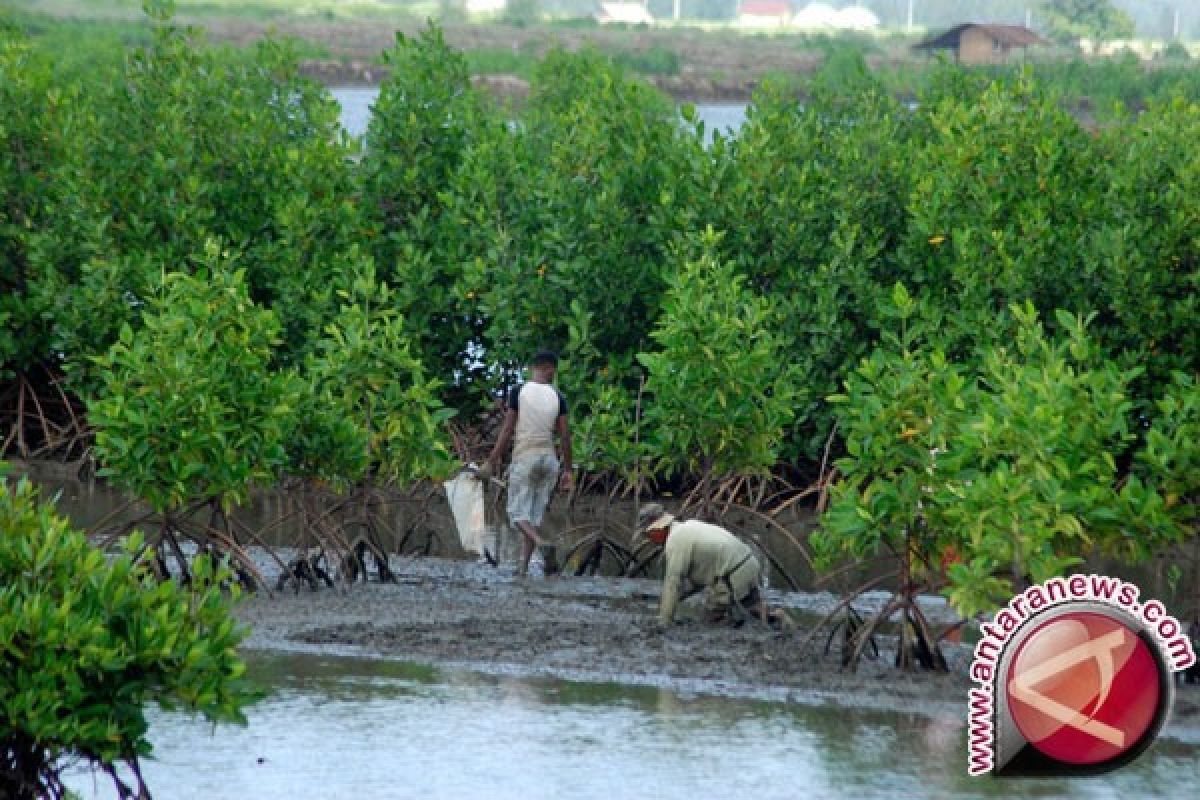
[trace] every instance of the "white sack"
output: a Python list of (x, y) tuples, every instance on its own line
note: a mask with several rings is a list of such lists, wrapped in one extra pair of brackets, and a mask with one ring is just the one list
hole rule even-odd
[(459, 535), (462, 548), (468, 553), (477, 556), (483, 555), (487, 534), (485, 515), (485, 500), (482, 482), (470, 472), (464, 471), (451, 480), (443, 483)]

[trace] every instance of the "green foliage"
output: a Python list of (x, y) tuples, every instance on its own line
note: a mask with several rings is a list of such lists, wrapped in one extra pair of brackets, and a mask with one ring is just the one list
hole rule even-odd
[(1200, 246), (1195, 221), (1200, 213), (1200, 156), (1193, 144), (1200, 132), (1200, 106), (1177, 99), (1152, 105), (1134, 118), (1125, 116), (1121, 124), (1099, 134), (1095, 147), (1103, 192), (1102, 200), (1087, 228), (1089, 239), (1081, 257), (1100, 277), (1103, 284), (1078, 303), (1106, 310), (1100, 321), (1100, 333), (1113, 352), (1125, 352), (1127, 360), (1145, 367), (1146, 379), (1140, 395), (1154, 398), (1175, 371), (1196, 371), (1200, 355)]
[(1052, 37), (1071, 44), (1082, 38), (1089, 38), (1097, 40), (1130, 39), (1134, 34), (1134, 24), (1132, 18), (1123, 11), (1115, 7), (1111, 0), (1043, 0), (1041, 13)]
[[(876, 350), (847, 380), (845, 394), (829, 398), (840, 406), (847, 455), (837, 463), (845, 479), (838, 487), (815, 544), (825, 564), (842, 554), (860, 557), (885, 549), (912, 559), (914, 574), (938, 582), (944, 561), (949, 561), (947, 595), (962, 614), (973, 614), (1001, 603), (1023, 584), (1056, 576), (1091, 552), (1110, 552), (1133, 564), (1185, 535), (1157, 490), (1139, 481), (1120, 482), (1116, 461), (1133, 443), (1128, 424), (1133, 409), (1126, 388), (1133, 376), (1109, 362), (1094, 367), (1098, 354), (1081, 318), (1059, 311), (1057, 322), (1065, 337), (1057, 342), (1047, 338), (1032, 306), (1014, 307), (1013, 347), (989, 345), (973, 371), (952, 363), (936, 350), (925, 350), (910, 325), (917, 317), (916, 302), (898, 285), (892, 298), (902, 335), (885, 334), (886, 349)], [(1160, 452), (1173, 451), (1164, 436)]]
[(531, 77), (536, 69), (537, 59), (531, 54), (510, 47), (480, 48), (464, 52), (470, 75), (512, 74), (527, 79)]
[(295, 445), (301, 471), (338, 483), (360, 481), (368, 472), (377, 479), (403, 483), (446, 475), (453, 467), (443, 425), (453, 414), (438, 401), (438, 381), (427, 378), (419, 360), (412, 355), (389, 288), (376, 280), (373, 267), (367, 261), (358, 267), (347, 290), (338, 291), (343, 306), (304, 366), (312, 394), (301, 406)]
[(1200, 518), (1200, 439), (1200, 388), (1194, 375), (1179, 372), (1175, 374), (1156, 406), (1150, 427), (1145, 436), (1145, 445), (1137, 453), (1131, 481), (1140, 481), (1154, 488), (1161, 497), (1167, 514), (1185, 532), (1190, 525), (1194, 536), (1196, 523)]
[[(1088, 433), (1117, 463), (1117, 472), (1080, 474), (1121, 488), (1116, 498), (1079, 500), (1081, 506), (1112, 504), (1126, 531), (1063, 505), (1095, 546), (1134, 556), (1178, 534), (1196, 500), (1179, 431), (1187, 428), (1178, 373), (1194, 379), (1200, 352), (1197, 334), (1200, 72), (1167, 64), (1149, 71), (1133, 59), (1039, 63), (1030, 67), (969, 70), (950, 64), (900, 74), (866, 68), (864, 43), (796, 41), (826, 53), (821, 72), (804, 81), (764, 81), (737, 136), (707, 136), (689, 105), (681, 108), (624, 68), (671, 73), (677, 50), (661, 44), (643, 64), (593, 51), (549, 53), (535, 70), (528, 103), (518, 111), (495, 109), (470, 87), (470, 63), (433, 28), (396, 42), (363, 152), (341, 132), (330, 94), (297, 75), (297, 47), (273, 39), (247, 51), (209, 47), (199, 32), (172, 26), (165, 12), (112, 38), (97, 35), (94, 72), (61, 66), (47, 18), (8, 16), (0, 47), (0, 159), (0, 372), (42, 375), (67, 367), (76, 392), (91, 396), (102, 431), (126, 425), (128, 436), (99, 434), (115, 480), (154, 494), (163, 509), (211, 491), (231, 499), (281, 468), (278, 427), (289, 428), (287, 470), (339, 485), (436, 475), (446, 460), (439, 424), (452, 409), (470, 424), (531, 353), (546, 345), (563, 353), (560, 383), (571, 402), (580, 463), (627, 478), (641, 457), (661, 470), (811, 468), (829, 443), (838, 408), (827, 403), (885, 336), (900, 336), (892, 289), (898, 280), (912, 292), (903, 325), (921, 337), (869, 357), (877, 377), (909, 375), (912, 387), (877, 388), (880, 406), (915, 409), (904, 428), (947, 441), (937, 471), (965, 451), (998, 483), (1002, 474), (980, 448), (961, 450), (971, 416), (918, 424), (954, 398), (909, 395), (922, 381), (962, 387), (975, 406), (1012, 419), (1003, 436), (1026, 443), (1020, 396), (1042, 397), (1049, 408), (1108, 407), (1031, 368), (1060, 368), (1052, 353), (1010, 350), (1028, 304), (1039, 312), (1053, 343), (1090, 318), (1087, 360), (1066, 360), (1074, 374), (1118, 386), (1152, 453), (1120, 433)], [(705, 300), (736, 330), (727, 308), (755, 308), (776, 349), (787, 343), (787, 420), (747, 403), (744, 417), (692, 409), (725, 425), (696, 430), (668, 403), (667, 363), (658, 361), (646, 407), (659, 406), (638, 445), (633, 436), (640, 354), (699, 348), (678, 358), (711, 378), (732, 368), (705, 338), (688, 339), (662, 310)], [(202, 297), (209, 281), (250, 304), (241, 329), (256, 345), (231, 362), (258, 392), (278, 383), (280, 422), (268, 397), (225, 386), (225, 371), (185, 338), (220, 337), (212, 322), (167, 297)], [(179, 374), (216, 372), (216, 384), (172, 378), (221, 398), (220, 409), (254, 406), (250, 451), (224, 450), (210, 434), (228, 423), (212, 406), (186, 405), (154, 371), (177, 363), (148, 320), (180, 344)], [(1055, 531), (1045, 557), (1021, 548), (1003, 554), (991, 533), (979, 548), (1001, 570), (1076, 556), (1084, 540)], [(942, 533), (896, 519), (887, 547), (936, 552)], [(928, 448), (892, 453), (878, 469), (898, 474), (929, 468)], [(205, 250), (219, 240), (245, 287), (231, 290), (225, 262)], [(17, 419), (12, 387), (0, 385), (0, 419)], [(1128, 518), (1143, 506), (1145, 520), (1166, 519), (1161, 535)], [(894, 94), (920, 86), (919, 103), (908, 108)], [(1018, 505), (1018, 512), (1053, 527), (1059, 521)], [(831, 453), (855, 440), (840, 426)], [(183, 443), (181, 419), (203, 431)], [(711, 387), (697, 396), (721, 408)], [(163, 430), (126, 412), (159, 419)], [(1063, 109), (1088, 112), (1085, 125)]]
[(1186, 46), (1179, 39), (1175, 39), (1168, 42), (1162, 53), (1162, 57), (1165, 61), (1185, 64), (1192, 61), (1192, 55)]
[(285, 422), (290, 419), (297, 389), (293, 377), (270, 370), (273, 351), (280, 341), (280, 325), (274, 312), (255, 305), (248, 296), (243, 271), (230, 271), (227, 258), (210, 242), (205, 269), (194, 276), (174, 272), (164, 275), (162, 293), (151, 300), (138, 330), (124, 325), (114, 346), (94, 360), (102, 376), (99, 394), (89, 402), (89, 419), (97, 427), (95, 451), (103, 467), (100, 472), (162, 513), (176, 511), (195, 499), (217, 499), (226, 507), (245, 500), (251, 483), (272, 481), (284, 460)]
[(545, 58), (534, 80), (529, 104), (517, 130), (497, 145), (472, 156), (469, 168), (491, 192), (462, 213), (475, 225), (485, 250), (464, 272), (464, 294), (479, 298), (471, 313), (484, 317), (483, 351), (510, 370), (542, 346), (551, 345), (564, 353), (560, 380), (575, 409), (586, 409), (604, 384), (615, 383), (632, 392), (637, 383), (634, 355), (645, 346), (666, 282), (671, 247), (691, 222), (690, 198), (706, 159), (698, 138), (682, 127), (673, 105), (646, 84), (633, 80), (595, 50), (572, 54), (556, 50)]
[(818, 75), (802, 108), (790, 87), (772, 82), (761, 87), (740, 134), (727, 147), (713, 147), (711, 217), (714, 227), (727, 232), (721, 244), (723, 258), (734, 262), (758, 290), (770, 296), (783, 312), (779, 325), (795, 346), (790, 358), (797, 372), (797, 383), (812, 390), (796, 408), (796, 430), (787, 452), (794, 457), (818, 459), (832, 426), (832, 412), (820, 399), (837, 389), (844, 372), (868, 351), (882, 323), (876, 317), (877, 299), (897, 276), (896, 251), (905, 227), (912, 140), (910, 115), (869, 81), (845, 88)]
[(33, 255), (53, 207), (56, 189), (48, 178), (50, 172), (64, 158), (66, 119), (76, 93), (54, 85), (48, 61), (25, 45), (0, 35), (0, 108), (5, 109), (0, 125), (0, 378), (10, 371), (22, 371), (47, 357), (51, 333), (48, 321), (52, 310), (41, 290), (42, 278), (35, 267)]
[(959, 358), (1002, 330), (992, 322), (1010, 304), (1030, 300), (1040, 309), (1090, 310), (1103, 279), (1097, 264), (1084, 256), (1083, 242), (1100, 210), (1088, 137), (1074, 120), (1024, 74), (1012, 82), (994, 83), (970, 102), (953, 94), (943, 97), (927, 118), (928, 137), (911, 155), (912, 185), (907, 207), (908, 223), (899, 253), (906, 279), (920, 294), (934, 298), (947, 310), (942, 345)]
[(577, 465), (590, 472), (614, 474), (628, 482), (632, 482), (639, 462), (640, 448), (635, 438), (634, 403), (628, 392), (613, 385), (607, 385), (600, 388), (597, 395), (590, 399), (589, 411), (572, 424), (572, 441), (573, 457)]
[(919, 576), (923, 562), (929, 561), (952, 542), (942, 540), (943, 532), (930, 529), (925, 516), (926, 497), (937, 479), (939, 454), (946, 453), (960, 437), (967, 411), (977, 400), (978, 386), (971, 384), (961, 368), (946, 359), (941, 351), (921, 348), (924, 331), (919, 324), (918, 304), (901, 284), (896, 284), (886, 309), (895, 326), (883, 334), (883, 346), (872, 351), (845, 380), (845, 391), (827, 399), (838, 408), (838, 424), (847, 455), (836, 463), (843, 479), (833, 487), (831, 506), (822, 519), (822, 527), (811, 539), (820, 563), (828, 566), (842, 554), (861, 559), (883, 550), (913, 560)]
[(645, 75), (678, 75), (680, 70), (680, 60), (678, 55), (675, 51), (660, 45), (654, 45), (642, 51), (619, 51), (613, 54), (613, 62), (631, 71)]
[[(468, 260), (477, 254), (474, 231), (460, 223), (460, 215), (473, 213), (460, 202), (458, 193), (447, 191), (476, 147), (487, 153), (503, 129), (503, 121), (487, 112), (478, 94), (471, 87), (465, 58), (446, 45), (441, 30), (431, 24), (414, 39), (398, 34), (395, 47), (385, 55), (393, 71), (381, 87), (366, 135), (367, 149), (360, 166), (363, 195), (362, 215), (371, 252), (382, 280), (395, 288), (395, 299), (418, 358), (448, 386), (470, 359), (471, 344), (478, 340), (479, 320), (466, 310), (460, 282)], [(486, 192), (493, 182), (484, 177), (479, 191)]]
[(220, 586), (230, 583), (230, 572), (204, 559), (197, 560), (191, 587), (159, 582), (135, 557), (143, 545), (139, 536), (131, 537), (122, 553), (113, 558), (88, 545), (86, 538), (39, 501), (31, 484), (23, 480), (13, 488), (0, 487), (0, 633), (0, 758), (7, 770), (0, 774), (0, 794), (14, 798), (44, 796), (61, 789), (57, 775), (63, 758), (80, 757), (101, 766), (136, 759), (151, 753), (145, 710), (150, 703), (197, 712), (214, 722), (245, 722), (242, 709), (255, 696), (243, 678), (244, 668), (236, 649), (246, 632), (231, 619), (229, 601)]
[(646, 425), (662, 468), (675, 473), (681, 472), (711, 476), (764, 473), (778, 460), (784, 433), (792, 418), (796, 392), (788, 364), (788, 341), (775, 332), (778, 315), (768, 299), (757, 297), (730, 264), (716, 260), (717, 236), (710, 230), (701, 237), (701, 257), (684, 264), (666, 292), (660, 319), (650, 336), (658, 346), (657, 352), (639, 354), (639, 359), (648, 371)]
[(346, 157), (352, 153), (340, 132), (336, 107), (326, 91), (297, 76), (295, 55), (283, 44), (268, 41), (260, 45), (253, 60), (228, 62), (212, 50), (202, 49), (196, 33), (164, 26), (157, 28), (152, 47), (132, 53), (119, 79), (90, 88), (78, 113), (72, 151), (54, 175), (66, 199), (57, 208), (37, 261), (58, 304), (56, 348), (77, 355), (76, 364), (111, 345), (122, 325), (133, 323), (138, 309), (157, 288), (162, 270), (193, 269), (209, 238), (217, 237), (236, 254), (253, 298), (277, 308), (292, 348), (297, 348), (327, 312), (309, 292), (331, 282), (324, 266), (357, 233)]

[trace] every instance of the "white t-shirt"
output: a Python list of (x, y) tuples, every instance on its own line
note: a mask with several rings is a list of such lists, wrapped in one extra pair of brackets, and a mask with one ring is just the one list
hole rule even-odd
[(530, 381), (514, 388), (509, 395), (507, 407), (518, 413), (514, 436), (513, 460), (530, 455), (555, 454), (554, 437), (558, 418), (567, 414), (566, 398), (552, 385)]

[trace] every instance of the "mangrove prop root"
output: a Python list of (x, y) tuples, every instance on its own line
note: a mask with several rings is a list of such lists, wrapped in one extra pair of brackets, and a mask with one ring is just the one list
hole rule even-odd
[[(840, 640), (840, 651), (841, 665), (846, 668), (851, 661), (853, 644), (857, 641), (857, 636), (864, 623), (863, 618), (852, 605), (846, 605), (843, 619), (832, 626), (826, 642), (824, 653), (828, 656), (839, 633), (843, 634)], [(867, 656), (870, 660), (877, 660), (879, 656), (879, 647), (873, 635), (868, 640), (870, 652)]]
[(64, 463), (68, 461), (79, 446), (86, 446), (87, 430), (76, 408), (78, 402), (71, 399), (62, 387), (60, 375), (52, 369), (37, 366), (29, 371), (17, 374), (0, 396), (0, 425), (4, 426), (4, 432), (0, 436), (0, 456), (13, 451), (22, 459), (30, 460), (61, 452)]
[(890, 579), (896, 578), (899, 573), (891, 573), (874, 577), (864, 583), (851, 592), (847, 593), (829, 613), (815, 624), (805, 637), (798, 643), (797, 649), (802, 651), (814, 640), (816, 636), (853, 602), (864, 594)]

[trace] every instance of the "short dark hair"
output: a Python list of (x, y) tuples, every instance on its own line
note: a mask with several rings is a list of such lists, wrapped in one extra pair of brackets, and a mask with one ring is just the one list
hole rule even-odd
[(554, 351), (548, 350), (539, 350), (532, 358), (530, 362), (530, 366), (538, 367), (543, 366), (557, 367), (558, 361), (558, 356)]

